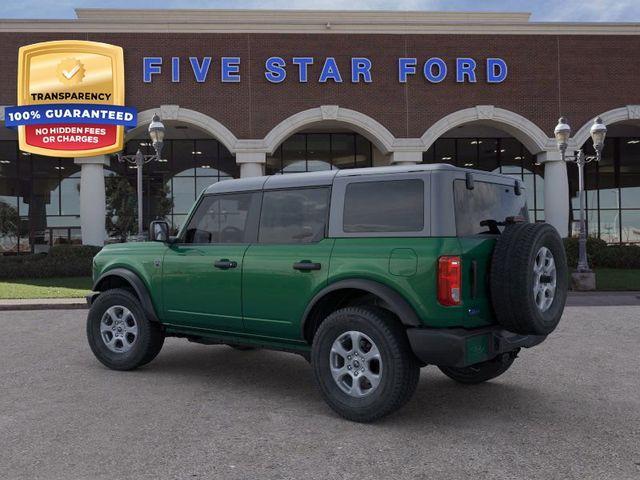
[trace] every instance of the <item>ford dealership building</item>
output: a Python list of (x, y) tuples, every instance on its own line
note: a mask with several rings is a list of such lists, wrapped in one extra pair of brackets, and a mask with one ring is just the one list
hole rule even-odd
[[(52, 40), (88, 40), (121, 46), (124, 51), (126, 105), (138, 109), (138, 127), (127, 132), (125, 152), (151, 151), (146, 129), (154, 113), (158, 113), (167, 129), (161, 160), (145, 165), (143, 179), (145, 223), (161, 215), (178, 228), (201, 189), (215, 182), (238, 177), (400, 164), (443, 163), (505, 173), (519, 178), (526, 186), (531, 219), (551, 222), (564, 236), (577, 232), (577, 166), (562, 162), (552, 133), (560, 116), (566, 116), (573, 129), (569, 148), (592, 152), (588, 129), (598, 115), (609, 128), (601, 162), (588, 164), (586, 175), (588, 232), (610, 243), (640, 243), (640, 23), (537, 23), (520, 13), (341, 12), (330, 11), (128, 10), (79, 9), (74, 20), (0, 20), (0, 106), (16, 105), (18, 48), (25, 45)], [(47, 157), (19, 151), (16, 131), (0, 126), (0, 253), (40, 251), (59, 243), (102, 244), (107, 238), (105, 215), (110, 180), (126, 178), (135, 186), (136, 168), (109, 155), (79, 159)]]

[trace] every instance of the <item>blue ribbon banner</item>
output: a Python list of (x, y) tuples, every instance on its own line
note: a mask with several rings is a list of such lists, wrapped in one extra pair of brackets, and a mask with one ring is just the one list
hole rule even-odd
[(5, 108), (5, 126), (14, 128), (19, 126), (30, 125), (59, 124), (97, 124), (120, 125), (131, 128), (137, 127), (137, 112), (136, 108), (114, 105), (86, 104), (44, 104), (40, 105), (16, 106)]

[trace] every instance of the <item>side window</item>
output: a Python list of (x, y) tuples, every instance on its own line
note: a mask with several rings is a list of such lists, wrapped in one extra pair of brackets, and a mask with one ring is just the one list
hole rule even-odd
[(345, 195), (343, 219), (343, 230), (348, 233), (367, 232), (414, 232), (424, 230), (424, 182), (419, 179), (409, 179), (407, 180), (375, 181), (371, 182), (354, 182), (347, 185)]
[(255, 240), (257, 219), (259, 212), (259, 193), (238, 193), (236, 194), (223, 194), (204, 197), (190, 221), (185, 232), (184, 242), (194, 244), (225, 243), (249, 243)]
[(330, 192), (328, 188), (305, 188), (303, 189), (296, 189), (272, 191), (265, 191), (263, 195), (262, 211), (260, 220), (259, 235), (259, 243), (311, 243), (319, 241), (324, 238), (329, 206)]
[[(512, 186), (476, 181), (472, 190), (466, 188), (466, 181), (461, 179), (454, 181), (454, 198), (457, 236), (466, 236), (480, 234), (492, 234), (491, 228), (488, 224), (480, 225), (487, 221), (504, 222), (509, 216), (520, 216), (529, 219), (526, 203), (526, 194), (516, 195)], [(500, 226), (499, 230), (504, 229)]]

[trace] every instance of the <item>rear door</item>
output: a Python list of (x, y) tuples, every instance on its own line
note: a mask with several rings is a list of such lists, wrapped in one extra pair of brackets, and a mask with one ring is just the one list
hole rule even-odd
[(204, 196), (190, 220), (180, 241), (170, 246), (164, 256), (163, 271), (164, 317), (168, 323), (191, 328), (231, 332), (238, 332), (243, 330), (241, 297), (243, 257), (249, 245), (256, 237), (261, 194), (254, 192), (241, 192)]
[(243, 302), (244, 322), (247, 333), (268, 337), (295, 340), (300, 339), (300, 319), (311, 298), (326, 284), (329, 268), (329, 262), (334, 240), (326, 238), (330, 196), (330, 187), (308, 187), (291, 189), (264, 191), (258, 238), (258, 243), (250, 245), (245, 255), (243, 266)]

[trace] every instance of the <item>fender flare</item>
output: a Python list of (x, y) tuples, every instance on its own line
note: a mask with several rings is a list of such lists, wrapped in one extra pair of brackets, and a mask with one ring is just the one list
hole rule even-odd
[[(152, 300), (147, 288), (137, 273), (125, 268), (116, 268), (105, 272), (94, 282), (92, 290), (96, 292), (102, 292), (99, 288), (100, 283), (109, 277), (117, 277), (122, 279), (131, 285), (140, 301), (145, 313), (150, 321), (159, 322)], [(91, 300), (92, 303), (99, 294), (97, 294)]]
[(304, 312), (301, 323), (301, 330), (304, 334), (306, 323), (312, 310), (323, 297), (331, 292), (342, 289), (356, 289), (366, 291), (382, 299), (398, 317), (403, 325), (415, 327), (421, 326), (420, 320), (412, 306), (395, 290), (383, 284), (373, 280), (361, 279), (347, 279), (332, 283), (325, 287), (313, 297), (307, 306)]

